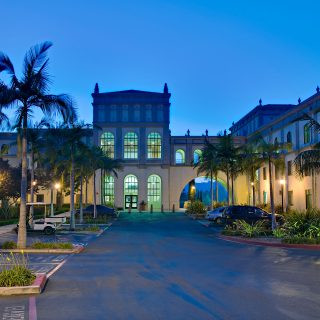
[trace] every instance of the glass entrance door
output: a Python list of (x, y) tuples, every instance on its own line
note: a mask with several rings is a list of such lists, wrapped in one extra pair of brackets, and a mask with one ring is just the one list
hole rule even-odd
[(131, 209), (137, 209), (138, 205), (138, 196), (136, 195), (126, 195), (125, 198), (125, 209), (129, 209), (131, 206)]

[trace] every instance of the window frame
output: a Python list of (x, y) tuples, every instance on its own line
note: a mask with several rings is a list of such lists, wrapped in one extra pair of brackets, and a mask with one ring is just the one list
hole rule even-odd
[[(182, 149), (180, 148), (176, 150), (175, 153), (175, 164), (178, 165), (182, 165), (186, 163), (185, 155), (185, 151)], [(177, 161), (177, 154), (180, 154), (182, 159), (180, 160), (182, 161)]]
[(105, 131), (107, 132), (103, 132), (100, 137), (100, 146), (103, 151), (111, 158), (114, 159), (115, 155), (115, 137), (113, 133), (109, 131)]
[(150, 132), (147, 137), (147, 159), (162, 159), (162, 137), (160, 133), (158, 132)]
[(126, 160), (137, 160), (139, 156), (139, 138), (137, 133), (132, 131), (129, 131), (131, 132), (127, 132), (124, 136), (123, 143), (123, 158)]

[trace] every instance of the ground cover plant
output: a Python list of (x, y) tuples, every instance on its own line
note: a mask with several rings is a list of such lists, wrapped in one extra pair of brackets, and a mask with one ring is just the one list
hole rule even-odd
[(73, 249), (73, 244), (69, 242), (34, 242), (31, 246), (31, 248), (36, 249)]

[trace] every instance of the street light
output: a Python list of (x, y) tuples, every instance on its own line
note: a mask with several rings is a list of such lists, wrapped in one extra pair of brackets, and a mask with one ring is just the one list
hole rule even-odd
[(253, 206), (255, 206), (255, 185), (253, 181), (251, 182), (252, 190), (252, 196)]
[(55, 183), (55, 185), (54, 186), (56, 190), (60, 189), (61, 185), (60, 187), (60, 183)]
[(285, 179), (282, 179), (279, 181), (281, 186), (281, 190), (282, 206), (282, 214), (284, 211), (284, 191)]
[(34, 187), (37, 183), (38, 182), (34, 180), (32, 183), (32, 184)]

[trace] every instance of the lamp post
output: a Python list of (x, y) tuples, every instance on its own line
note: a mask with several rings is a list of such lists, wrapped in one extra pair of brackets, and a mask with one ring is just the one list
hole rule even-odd
[(51, 205), (50, 216), (54, 216), (54, 212), (53, 199), (53, 194), (54, 188), (57, 192), (60, 188), (60, 183), (56, 182), (51, 188)]
[(254, 182), (251, 182), (252, 190), (252, 194), (253, 206), (255, 206), (255, 186)]
[(285, 180), (283, 179), (280, 180), (281, 190), (281, 196), (282, 210), (282, 214), (284, 211), (284, 190)]

